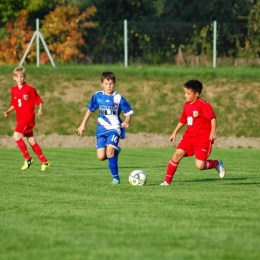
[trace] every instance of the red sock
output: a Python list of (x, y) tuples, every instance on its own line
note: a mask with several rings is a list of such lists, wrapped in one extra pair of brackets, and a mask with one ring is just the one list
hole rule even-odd
[(205, 169), (212, 169), (217, 167), (219, 163), (219, 161), (217, 160), (208, 160), (207, 159), (206, 164), (205, 168), (206, 167)]
[(179, 164), (171, 160), (170, 161), (168, 164), (166, 174), (165, 181), (169, 184), (171, 184), (173, 177), (177, 169), (178, 165)]
[(32, 146), (31, 146), (34, 152), (37, 156), (41, 162), (41, 163), (45, 163), (47, 160), (43, 154), (41, 149), (39, 145), (37, 144), (39, 143), (36, 143)]
[(16, 141), (18, 148), (20, 149), (25, 160), (29, 160), (31, 157), (28, 152), (27, 147), (24, 141), (22, 140), (24, 139), (18, 139), (20, 140)]

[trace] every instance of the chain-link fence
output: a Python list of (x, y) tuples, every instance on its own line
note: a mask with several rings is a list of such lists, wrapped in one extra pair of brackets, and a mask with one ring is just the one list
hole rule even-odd
[[(169, 23), (162, 22), (146, 23), (145, 22), (127, 22), (127, 50), (129, 63), (164, 64), (162, 63), (177, 64), (203, 65), (212, 66), (214, 50), (213, 37), (213, 23), (196, 24), (188, 23)], [(257, 44), (252, 42), (253, 37), (249, 36), (247, 24), (243, 23), (232, 24), (230, 23), (217, 23), (216, 32), (216, 49), (217, 65), (260, 64), (259, 59), (259, 54), (251, 47)], [(124, 27), (123, 22), (102, 24), (94, 34), (89, 34), (86, 40), (88, 50), (86, 55), (94, 63), (120, 63), (124, 62)], [(251, 45), (247, 45), (248, 41), (251, 41)]]
[[(142, 22), (136, 21), (127, 23), (127, 46), (128, 60), (129, 64), (134, 63), (157, 64), (178, 64), (201, 65), (212, 66), (213, 60), (213, 22), (201, 24), (169, 22)], [(74, 60), (74, 62), (99, 64), (102, 63), (124, 63), (125, 57), (124, 20), (117, 22), (106, 22), (100, 23), (98, 27), (93, 29), (89, 29), (84, 39), (85, 43), (80, 47), (80, 51), (84, 54), (84, 58)], [(217, 65), (228, 64), (228, 65), (251, 64), (259, 65), (259, 54), (252, 46), (257, 46), (257, 41), (253, 42), (255, 38), (250, 35), (248, 31), (248, 25), (244, 23), (235, 24), (225, 23), (217, 23), (216, 42)], [(52, 39), (45, 39), (47, 46)], [(44, 46), (41, 46), (41, 52), (44, 52)]]

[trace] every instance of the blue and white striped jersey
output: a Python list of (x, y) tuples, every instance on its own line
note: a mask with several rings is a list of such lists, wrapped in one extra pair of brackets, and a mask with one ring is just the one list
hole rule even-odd
[(98, 121), (96, 132), (97, 135), (105, 133), (111, 131), (116, 131), (120, 137), (120, 138), (124, 138), (125, 134), (125, 129), (121, 127), (122, 119), (121, 121), (120, 114), (122, 110), (125, 116), (133, 114), (133, 111), (126, 99), (116, 92), (113, 93), (113, 95), (108, 95), (104, 94), (104, 91), (98, 91), (93, 95), (91, 100), (88, 105), (88, 109), (92, 112), (99, 110)]

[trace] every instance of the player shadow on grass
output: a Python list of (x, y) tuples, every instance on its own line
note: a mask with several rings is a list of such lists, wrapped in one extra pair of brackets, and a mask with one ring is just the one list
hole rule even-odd
[(149, 169), (162, 168), (165, 170), (165, 165), (160, 166), (156, 166), (150, 167), (152, 166), (147, 167), (143, 165), (144, 166), (140, 166), (134, 165), (132, 166), (122, 166), (119, 168), (124, 169), (144, 169), (144, 168), (148, 171)]
[[(222, 182), (221, 185), (256, 185), (260, 184), (260, 182), (249, 182), (237, 183), (238, 181), (244, 181), (248, 179), (249, 178), (226, 178), (223, 180), (222, 180), (218, 178), (204, 178), (200, 179), (184, 180), (177, 180), (175, 179), (170, 186), (175, 186), (173, 185), (179, 184), (183, 185), (186, 183), (204, 183), (209, 182), (220, 181)], [(148, 186), (158, 186), (158, 183), (149, 183), (145, 185)], [(226, 181), (229, 181), (236, 182), (236, 183), (224, 182)]]
[[(223, 180), (217, 177), (218, 178), (206, 178), (196, 179), (184, 180), (180, 180), (182, 181), (175, 180), (175, 182), (180, 182), (178, 183), (184, 182), (182, 183), (199, 182), (210, 182), (219, 181), (223, 181), (222, 185), (223, 184), (227, 184), (229, 185), (232, 183), (228, 182), (228, 183), (224, 181), (231, 181), (229, 180), (236, 181), (241, 181), (249, 179), (247, 178), (224, 178)], [(236, 185), (238, 184), (233, 184)]]
[(103, 166), (105, 167), (89, 167), (77, 168), (77, 170), (104, 170), (105, 169), (106, 171), (107, 167), (108, 166)]
[[(78, 170), (87, 170), (91, 169), (92, 170), (96, 170), (107, 169), (107, 168), (106, 164), (104, 167), (92, 167), (94, 166), (88, 167), (84, 166), (80, 167), (75, 168)], [(139, 166), (135, 165), (134, 166), (130, 166), (120, 167), (120, 171), (122, 171), (122, 169), (128, 169), (132, 170), (135, 169), (144, 169), (145, 167), (146, 171), (148, 169), (149, 171), (149, 168), (143, 166)], [(163, 168), (164, 170), (165, 166), (164, 165), (162, 166), (158, 166), (152, 167), (152, 169), (159, 168)]]

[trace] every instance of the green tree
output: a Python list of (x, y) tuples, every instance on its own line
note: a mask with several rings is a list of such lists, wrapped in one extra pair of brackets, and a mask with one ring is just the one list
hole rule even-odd
[(248, 33), (246, 41), (244, 47), (241, 49), (242, 51), (241, 55), (244, 56), (252, 58), (259, 58), (260, 56), (260, 2), (258, 1), (253, 7), (250, 11), (250, 12), (248, 16)]
[(5, 26), (6, 22), (15, 22), (20, 11), (20, 10), (24, 9), (28, 11), (29, 11), (28, 22), (31, 25), (35, 26), (35, 18), (44, 19), (45, 14), (46, 16), (50, 11), (54, 10), (56, 6), (61, 5), (69, 5), (74, 1), (66, 0), (39, 0), (35, 1), (31, 0), (1, 0), (0, 5), (0, 27), (1, 27)]
[(247, 16), (250, 10), (250, 8), (255, 2), (251, 0), (228, 0), (230, 1), (222, 0), (210, 0), (212, 1), (204, 0), (197, 1), (191, 0), (181, 0), (183, 1), (175, 0), (165, 0), (163, 10), (161, 14), (161, 17), (167, 18), (173, 21), (189, 22), (196, 23), (209, 23), (215, 20), (219, 22), (225, 23), (230, 22), (234, 23), (239, 22), (244, 22), (243, 17)]
[(131, 49), (137, 55), (142, 55), (142, 52), (139, 40), (144, 37), (145, 23), (153, 18), (156, 12), (156, 7), (155, 3), (159, 1), (151, 0), (109, 0), (111, 1), (103, 0), (97, 0), (89, 1), (83, 0), (80, 8), (86, 7), (90, 2), (97, 8), (97, 12), (93, 20), (99, 25), (95, 30), (91, 30), (87, 38), (85, 37), (86, 45), (92, 48), (87, 50), (89, 60), (96, 63), (115, 62), (123, 61), (124, 50), (123, 49), (124, 43), (123, 30), (123, 22), (126, 18), (129, 23), (139, 21), (138, 35), (141, 37), (136, 37), (137, 34), (129, 34), (130, 40), (134, 45)]
[(94, 19), (102, 22), (107, 21), (117, 22), (126, 19), (129, 21), (146, 20), (144, 19), (149, 18), (155, 16), (158, 5), (159, 0), (100, 0), (73, 0), (76, 5), (76, 1), (81, 10), (93, 5), (97, 8), (97, 13)]
[(0, 27), (4, 27), (6, 23), (6, 22), (11, 21), (9, 22), (14, 22), (18, 14), (21, 9), (24, 9), (24, 5), (22, 0), (1, 0), (0, 5), (0, 11), (1, 9), (0, 16)]
[[(188, 43), (190, 49), (191, 48), (197, 46), (195, 50), (189, 49), (189, 53), (194, 51), (198, 56), (211, 46), (212, 38), (212, 30), (208, 30), (206, 38), (201, 39), (201, 37), (205, 32), (205, 28), (216, 20), (218, 23), (218, 36), (217, 47), (219, 56), (224, 56), (233, 57), (237, 56), (237, 44), (244, 42), (247, 31), (244, 25), (246, 22), (246, 18), (255, 2), (252, 0), (210, 0), (212, 1), (204, 0), (197, 1), (191, 0), (185, 0), (181, 1), (175, 0), (165, 0), (163, 10), (160, 16), (173, 22), (182, 22), (194, 24), (194, 35), (192, 39), (192, 42)], [(182, 42), (183, 45), (187, 46), (187, 42)], [(211, 53), (208, 50), (207, 53)]]

